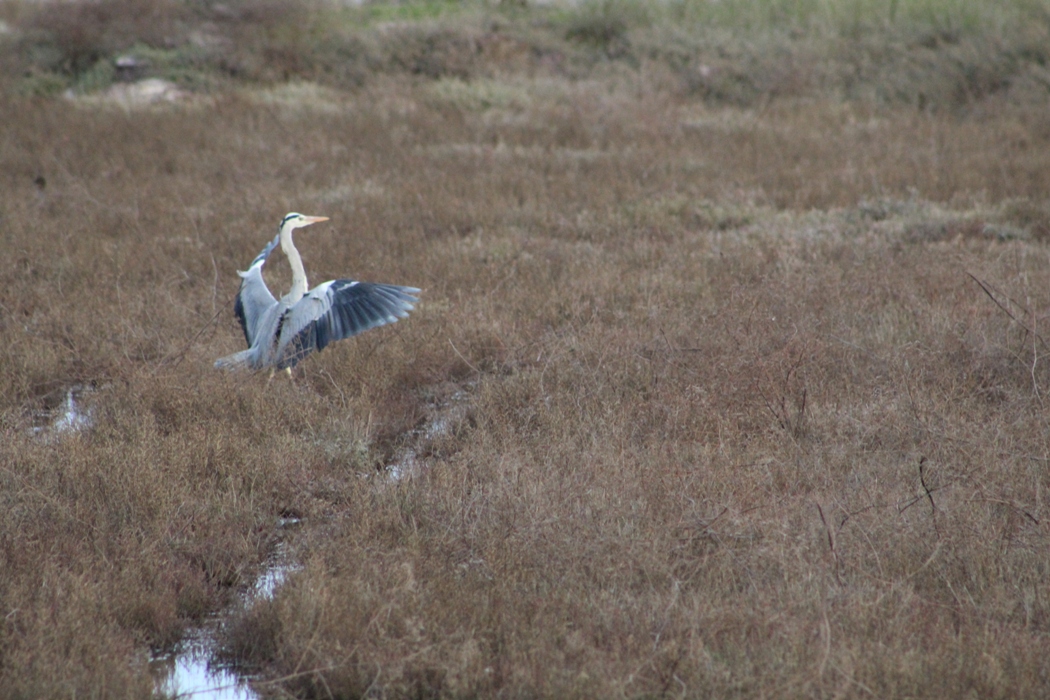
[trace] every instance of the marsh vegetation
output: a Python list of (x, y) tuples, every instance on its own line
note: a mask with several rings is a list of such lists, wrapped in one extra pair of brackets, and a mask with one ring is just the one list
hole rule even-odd
[[(250, 674), (261, 697), (1035, 697), (1050, 679), (1050, 366), (1050, 6), (1045, 2), (611, 2), (536, 6), (529, 3), (183, 3), (172, 0), (108, 0), (100, 3), (1, 3), (0, 278), (0, 697), (144, 697), (156, 692), (147, 663), (219, 609), (235, 609), (220, 638), (222, 658)], [(332, 219), (296, 238), (313, 281), (346, 276), (422, 287), (420, 308), (406, 321), (330, 347), (299, 365), (293, 381), (215, 372), (211, 362), (242, 347), (231, 303), (242, 270), (292, 209)], [(236, 603), (282, 539), (280, 518), (295, 518), (298, 567), (272, 597), (236, 612)], [(73, 387), (89, 425), (41, 438), (41, 415), (61, 416)], [(140, 105), (112, 91), (151, 78), (174, 87), (163, 101)], [(272, 289), (288, 286), (282, 260), (266, 268)], [(389, 479), (411, 453), (414, 468)]]

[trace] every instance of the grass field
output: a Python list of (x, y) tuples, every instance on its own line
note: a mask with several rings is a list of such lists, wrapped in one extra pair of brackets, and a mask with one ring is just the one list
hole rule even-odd
[[(0, 236), (0, 328), (0, 697), (146, 697), (155, 692), (147, 661), (217, 610), (233, 608), (220, 653), (247, 672), (261, 697), (1041, 697), (1050, 681), (1050, 4), (1015, 1), (990, 12), (979, 2), (619, 2), (542, 6), (518, 3), (224, 4), (113, 0), (73, 5), (0, 3)], [(285, 377), (218, 374), (211, 363), (244, 343), (231, 309), (238, 277), (291, 209), (332, 218), (296, 236), (312, 283), (343, 276), (422, 287), (420, 308), (399, 324), (330, 346)], [(235, 602), (282, 538), (302, 565), (272, 599), (238, 611)], [(170, 80), (182, 97), (145, 107), (113, 102), (113, 88), (144, 77)], [(39, 431), (74, 386), (92, 427), (78, 432)], [(286, 289), (290, 278), (279, 252), (266, 268), (271, 287)], [(416, 467), (396, 481), (388, 470), (409, 449)], [(277, 524), (291, 516), (303, 522), (290, 537)]]

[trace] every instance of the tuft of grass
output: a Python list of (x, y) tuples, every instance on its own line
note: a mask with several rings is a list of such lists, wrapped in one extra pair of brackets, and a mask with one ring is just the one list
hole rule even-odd
[(577, 14), (570, 19), (565, 30), (565, 37), (571, 41), (583, 43), (599, 50), (611, 59), (626, 56), (630, 50), (629, 30), (635, 27), (645, 26), (647, 5), (611, 0), (600, 2), (585, 3)]
[(475, 111), (483, 111), (493, 109), (521, 109), (527, 105), (530, 99), (530, 92), (527, 87), (523, 88), (504, 81), (494, 80), (476, 80), (469, 82), (453, 78), (438, 81), (433, 84), (431, 92), (437, 101), (449, 104), (460, 110)]

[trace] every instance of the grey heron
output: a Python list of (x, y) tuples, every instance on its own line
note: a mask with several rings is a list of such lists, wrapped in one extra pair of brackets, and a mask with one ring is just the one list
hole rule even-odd
[[(225, 369), (290, 369), (311, 352), (320, 350), (330, 343), (405, 318), (418, 301), (420, 290), (412, 287), (361, 282), (349, 279), (329, 280), (310, 290), (301, 257), (293, 242), (292, 234), (295, 229), (328, 220), (328, 217), (308, 216), (293, 212), (283, 218), (277, 235), (253, 260), (247, 271), (238, 271), (241, 282), (235, 305), (235, 312), (250, 348), (216, 360), (215, 367)], [(279, 243), (292, 269), (292, 289), (279, 300), (274, 298), (262, 278), (262, 269), (269, 255)]]

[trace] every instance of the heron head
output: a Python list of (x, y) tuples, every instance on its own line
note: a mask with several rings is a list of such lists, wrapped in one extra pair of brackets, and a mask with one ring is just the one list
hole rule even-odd
[(286, 229), (290, 231), (294, 229), (304, 227), (312, 224), (329, 220), (328, 217), (316, 216), (308, 216), (293, 212), (286, 215), (282, 220), (280, 227), (282, 231)]

